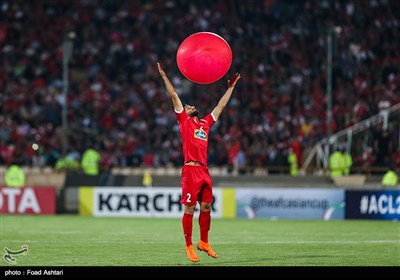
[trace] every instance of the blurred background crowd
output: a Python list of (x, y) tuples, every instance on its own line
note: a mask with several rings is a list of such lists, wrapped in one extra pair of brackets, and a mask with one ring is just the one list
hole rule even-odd
[[(66, 0), (48, 1), (3, 0), (0, 4), (0, 141), (0, 164), (5, 165), (12, 163), (28, 166), (54, 166), (59, 158), (66, 156), (79, 160), (86, 149), (93, 148), (101, 153), (101, 168), (138, 166), (151, 167), (182, 165), (182, 157), (179, 130), (171, 103), (157, 70), (156, 62), (160, 61), (184, 102), (197, 106), (202, 117), (214, 107), (226, 88), (228, 79), (237, 71), (243, 75), (228, 106), (211, 132), (209, 144), (209, 166), (231, 166), (236, 163), (247, 168), (287, 165), (288, 149), (296, 152), (300, 166), (311, 146), (327, 135), (326, 96), (327, 34), (338, 27), (333, 46), (332, 122), (331, 127), (333, 133), (348, 127), (400, 102), (400, 0), (311, 0), (303, 1), (253, 0), (208, 0), (196, 1), (172, 0), (96, 1), (92, 0), (70, 1)], [(185, 79), (176, 66), (176, 52), (179, 45), (188, 35), (200, 31), (211, 31), (224, 37), (232, 48), (233, 64), (226, 78), (209, 85), (197, 85)], [(400, 166), (398, 127), (396, 131), (373, 131), (371, 140), (363, 150), (369, 150), (372, 165), (382, 165), (381, 156), (389, 156), (391, 162)], [(69, 84), (67, 100), (63, 98), (62, 60), (63, 56), (62, 43), (70, 32), (75, 33), (71, 61), (69, 67)], [(66, 101), (68, 121), (67, 150), (63, 149), (62, 111)], [(361, 155), (354, 155), (355, 165), (365, 164)]]

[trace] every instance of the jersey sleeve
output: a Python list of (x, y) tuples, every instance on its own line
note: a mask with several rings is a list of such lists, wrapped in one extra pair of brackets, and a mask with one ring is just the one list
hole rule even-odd
[(188, 116), (185, 110), (183, 108), (182, 111), (179, 112), (175, 111), (176, 116), (177, 120), (178, 123), (181, 124), (188, 118)]
[(212, 113), (209, 114), (204, 117), (204, 121), (205, 119), (208, 123), (210, 128), (216, 121), (213, 116)]

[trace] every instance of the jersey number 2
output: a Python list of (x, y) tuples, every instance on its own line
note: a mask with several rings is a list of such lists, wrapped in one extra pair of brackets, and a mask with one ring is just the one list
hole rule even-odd
[(188, 192), (186, 201), (189, 203), (191, 202), (191, 194), (189, 193)]

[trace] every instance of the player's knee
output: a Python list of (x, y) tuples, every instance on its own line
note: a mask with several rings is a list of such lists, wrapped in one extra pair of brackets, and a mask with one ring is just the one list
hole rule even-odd
[(202, 202), (201, 205), (201, 209), (199, 210), (204, 211), (210, 211), (211, 209), (211, 203), (206, 203)]
[(185, 205), (184, 210), (184, 211), (186, 214), (190, 214), (193, 215), (195, 210), (195, 205)]

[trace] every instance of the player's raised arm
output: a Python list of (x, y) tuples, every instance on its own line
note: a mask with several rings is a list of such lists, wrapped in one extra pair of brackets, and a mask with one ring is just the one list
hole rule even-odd
[(225, 93), (221, 98), (218, 103), (216, 107), (213, 109), (212, 114), (216, 120), (217, 120), (228, 103), (230, 99), (233, 92), (235, 86), (237, 82), (241, 77), (242, 76), (238, 73), (237, 72), (231, 80), (228, 80), (228, 87)]
[(160, 74), (163, 79), (166, 89), (170, 96), (172, 101), (173, 105), (175, 111), (180, 112), (183, 110), (183, 105), (181, 101), (179, 96), (175, 90), (174, 86), (172, 84), (167, 76), (165, 72), (162, 68), (160, 64), (161, 63), (157, 63), (157, 66)]

